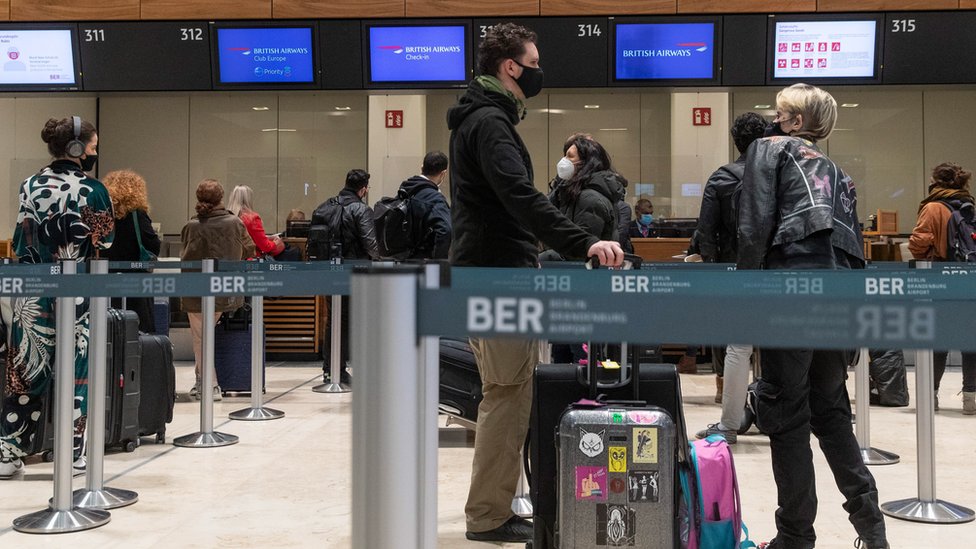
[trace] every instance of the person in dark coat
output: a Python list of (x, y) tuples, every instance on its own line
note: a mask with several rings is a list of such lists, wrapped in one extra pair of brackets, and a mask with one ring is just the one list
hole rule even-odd
[(447, 177), (448, 169), (448, 158), (442, 151), (428, 152), (422, 163), (421, 173), (402, 182), (398, 190), (410, 196), (410, 214), (412, 218), (412, 225), (417, 232), (419, 244), (409, 258), (414, 259), (447, 259), (452, 237), (450, 208), (440, 189)]
[(629, 230), (629, 238), (656, 238), (658, 235), (657, 230), (654, 224), (653, 211), (654, 210), (652, 202), (646, 198), (641, 198), (636, 203), (634, 209), (636, 219), (630, 223)]
[[(152, 226), (152, 221), (150, 217), (146, 182), (142, 176), (132, 170), (116, 170), (105, 175), (103, 181), (111, 197), (115, 218), (115, 238), (112, 247), (104, 252), (104, 256), (111, 261), (142, 261), (140, 246), (153, 255), (157, 257), (162, 246), (158, 235)], [(139, 320), (139, 331), (145, 333), (155, 333), (156, 329), (153, 311), (153, 297), (130, 297), (125, 300), (126, 308), (137, 313)], [(122, 298), (112, 298), (112, 307), (121, 307)], [(134, 272), (149, 272), (144, 270)]]

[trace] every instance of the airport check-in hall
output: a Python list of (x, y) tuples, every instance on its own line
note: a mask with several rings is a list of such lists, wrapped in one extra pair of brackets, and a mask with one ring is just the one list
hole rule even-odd
[(0, 544), (21, 547), (185, 547), (474, 548), (478, 547), (829, 548), (971, 547), (975, 533), (976, 483), (966, 471), (976, 404), (975, 219), (971, 174), (976, 165), (975, 1), (625, 1), (531, 0), (245, 1), (115, 0), (96, 6), (0, 0), (0, 291), (3, 379), (0, 418)]

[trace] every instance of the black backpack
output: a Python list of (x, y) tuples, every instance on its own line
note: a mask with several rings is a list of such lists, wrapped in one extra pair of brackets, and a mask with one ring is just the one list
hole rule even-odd
[(947, 257), (948, 261), (965, 262), (976, 262), (976, 208), (972, 202), (956, 200), (942, 201), (952, 212), (947, 227)]
[(385, 197), (378, 201), (374, 207), (373, 214), (378, 251), (381, 258), (401, 260), (410, 257), (419, 245), (419, 239), (416, 234), (417, 229), (414, 225), (411, 213), (412, 194), (400, 189), (395, 197)]
[(343, 257), (343, 229), (342, 216), (345, 207), (337, 196), (329, 199), (314, 210), (309, 231), (307, 245), (307, 254), (310, 260), (327, 260)]

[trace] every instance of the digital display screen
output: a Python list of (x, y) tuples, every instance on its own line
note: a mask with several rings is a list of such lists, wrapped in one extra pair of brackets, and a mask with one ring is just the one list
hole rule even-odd
[(57, 87), (71, 87), (76, 85), (75, 58), (72, 33), (70, 29), (31, 30), (8, 28), (0, 28), (0, 81), (0, 85), (31, 85)]
[(420, 82), (463, 82), (467, 80), (467, 68), (466, 27), (462, 25), (442, 26), (373, 26), (368, 28), (369, 68), (369, 79), (371, 83)]
[(691, 22), (687, 23), (620, 23), (615, 26), (615, 80), (675, 80), (714, 79), (716, 70), (715, 33), (715, 22)]
[(223, 84), (310, 84), (316, 82), (313, 52), (313, 33), (311, 27), (261, 27), (257, 28), (216, 28), (216, 47), (218, 51), (218, 83)]
[(836, 20), (817, 20), (813, 21), (776, 21), (773, 39), (772, 66), (772, 77), (776, 79), (857, 78), (876, 78), (877, 24), (875, 20), (840, 21)]

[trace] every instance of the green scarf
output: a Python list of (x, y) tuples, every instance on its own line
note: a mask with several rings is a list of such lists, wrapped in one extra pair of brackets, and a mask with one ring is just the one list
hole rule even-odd
[(503, 95), (509, 98), (516, 104), (520, 117), (524, 119), (526, 113), (523, 101), (517, 98), (512, 92), (505, 88), (501, 81), (496, 77), (488, 75), (480, 75), (475, 78), (475, 81), (488, 91), (492, 91)]
[(926, 198), (921, 201), (919, 208), (920, 213), (925, 205), (931, 202), (957, 200), (974, 203), (976, 201), (968, 189), (950, 189), (942, 187), (934, 187)]

